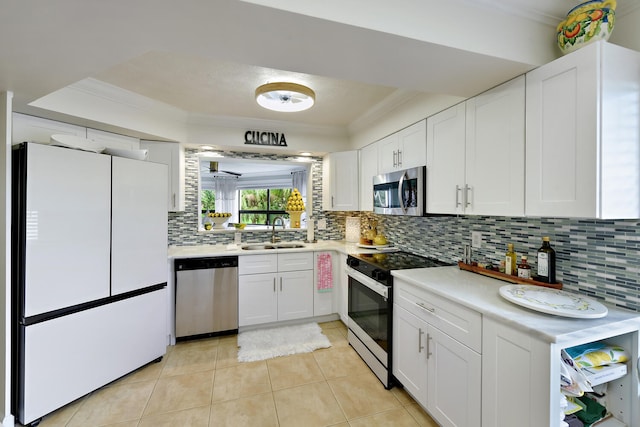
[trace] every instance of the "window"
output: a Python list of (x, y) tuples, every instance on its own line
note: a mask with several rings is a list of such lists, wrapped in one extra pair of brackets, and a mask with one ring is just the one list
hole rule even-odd
[(201, 213), (206, 213), (207, 211), (211, 212), (215, 212), (215, 192), (212, 190), (205, 190), (207, 189), (201, 191)]
[(239, 200), (239, 210), (240, 222), (248, 224), (270, 225), (276, 217), (281, 216), (285, 217), (288, 216), (285, 211), (287, 199), (291, 194), (291, 188), (268, 188), (266, 189), (243, 189), (239, 190), (240, 195)]

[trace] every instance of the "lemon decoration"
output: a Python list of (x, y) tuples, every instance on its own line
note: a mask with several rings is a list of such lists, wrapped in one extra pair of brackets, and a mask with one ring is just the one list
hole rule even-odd
[(294, 188), (292, 192), (287, 201), (286, 211), (304, 211), (305, 209), (304, 203), (301, 194), (297, 188)]

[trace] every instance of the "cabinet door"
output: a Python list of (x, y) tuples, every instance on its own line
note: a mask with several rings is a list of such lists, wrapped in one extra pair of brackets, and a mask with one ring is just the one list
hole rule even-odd
[(348, 323), (348, 275), (346, 271), (347, 264), (346, 266), (347, 255), (340, 252), (339, 257), (339, 265), (338, 269), (339, 273), (338, 282), (338, 292), (337, 299), (338, 313), (342, 321), (346, 326)]
[[(339, 291), (339, 284), (338, 286), (339, 276), (335, 274), (337, 270), (336, 265), (338, 258), (336, 252), (330, 252), (315, 252), (314, 255), (314, 281), (313, 292), (314, 316), (328, 315), (336, 312), (336, 296)], [(328, 291), (319, 292), (318, 289), (321, 271), (321, 268), (325, 268), (318, 262), (328, 262), (331, 261), (331, 276), (333, 288)]]
[(70, 124), (17, 113), (12, 113), (12, 123), (13, 127), (12, 142), (15, 144), (23, 142), (30, 142), (49, 143), (51, 135), (58, 134), (64, 134), (73, 135), (82, 138), (86, 138), (87, 134), (87, 128)]
[(399, 169), (406, 169), (426, 165), (427, 152), (426, 131), (426, 120), (422, 120), (398, 132), (398, 152), (397, 156), (398, 162)]
[[(552, 390), (552, 384), (559, 385), (559, 380), (551, 381), (550, 374), (554, 372), (559, 379), (558, 355), (551, 357), (548, 345), (534, 338), (531, 334), (517, 330), (488, 318), (483, 318), (482, 393), (482, 426), (507, 426), (514, 425), (514, 420), (519, 420), (519, 425), (534, 426), (559, 426), (557, 412), (550, 413), (550, 396), (551, 390), (556, 397), (557, 388)], [(551, 369), (551, 362), (556, 363), (555, 371)]]
[(158, 164), (118, 157), (112, 157), (112, 202), (111, 263), (111, 294), (117, 294), (161, 283), (167, 283), (167, 232), (166, 189), (167, 166)]
[(525, 86), (524, 75), (466, 101), (466, 113), (465, 208), (466, 214), (513, 216), (524, 216), (525, 136)]
[(373, 211), (373, 177), (378, 175), (378, 145), (374, 143), (360, 149), (360, 211)]
[(278, 288), (278, 321), (304, 318), (313, 316), (313, 270), (305, 270), (303, 271), (295, 271), (280, 273)]
[[(481, 355), (455, 340), (436, 328), (430, 327), (428, 333), (426, 348), (428, 355), (428, 397), (427, 410), (443, 427), (468, 427), (481, 425)], [(514, 424), (495, 424), (500, 426)]]
[(185, 160), (184, 147), (178, 143), (154, 141), (140, 141), (140, 147), (147, 149), (149, 154), (148, 161), (168, 165), (168, 186), (169, 190), (167, 203), (169, 212), (185, 211), (185, 194), (184, 190), (185, 184)]
[(464, 212), (463, 196), (465, 177), (465, 104), (461, 103), (428, 118), (427, 123), (427, 213), (454, 214)]
[(409, 393), (424, 407), (427, 403), (427, 380), (428, 376), (426, 343), (428, 324), (398, 305), (394, 303), (392, 356), (393, 364), (393, 374)]
[(104, 131), (88, 128), (87, 129), (87, 138), (99, 143), (108, 148), (123, 149), (127, 149), (131, 150), (135, 149), (139, 149), (140, 144), (140, 140), (137, 138)]
[(359, 186), (358, 151), (348, 151), (331, 153), (324, 157), (323, 162), (323, 209), (334, 211), (354, 211), (359, 209)]
[(377, 142), (378, 150), (378, 173), (382, 174), (385, 173), (392, 172), (398, 169), (398, 160), (397, 156), (398, 146), (398, 140), (399, 136), (397, 132), (382, 139)]
[(579, 50), (527, 73), (526, 78), (526, 215), (533, 216), (593, 217), (596, 213), (598, 167), (597, 163), (597, 139), (599, 130), (598, 103), (599, 94), (598, 81), (599, 69), (593, 48)]
[(245, 326), (278, 321), (277, 311), (278, 305), (277, 299), (278, 295), (277, 286), (277, 275), (268, 273), (266, 274), (244, 275), (238, 277), (239, 288), (238, 293), (239, 303), (238, 301), (239, 327)]

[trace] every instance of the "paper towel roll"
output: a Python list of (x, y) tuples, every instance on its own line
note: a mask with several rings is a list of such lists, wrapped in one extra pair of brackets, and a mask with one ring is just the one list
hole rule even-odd
[(314, 220), (310, 218), (308, 218), (306, 222), (307, 224), (307, 241), (309, 242), (313, 242), (314, 240)]

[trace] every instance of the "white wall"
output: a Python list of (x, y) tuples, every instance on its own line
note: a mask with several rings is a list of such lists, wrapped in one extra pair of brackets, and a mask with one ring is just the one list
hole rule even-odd
[(636, 9), (625, 16), (616, 19), (614, 29), (610, 37), (609, 42), (617, 44), (635, 50), (640, 51), (640, 9)]

